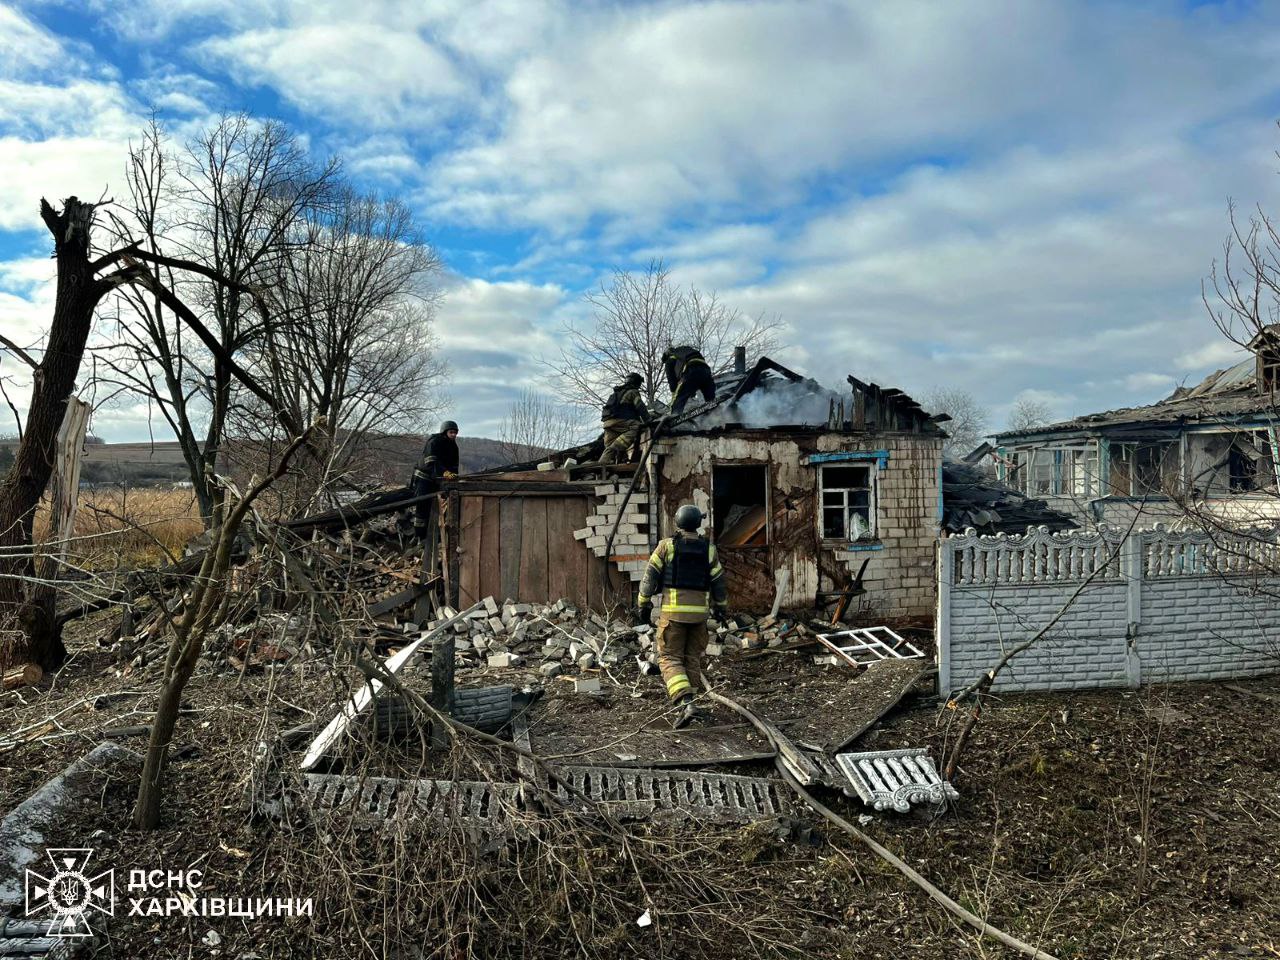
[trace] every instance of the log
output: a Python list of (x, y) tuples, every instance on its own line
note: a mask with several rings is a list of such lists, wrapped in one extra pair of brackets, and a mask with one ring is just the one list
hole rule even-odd
[(32, 663), (25, 663), (4, 672), (2, 686), (3, 690), (13, 690), (39, 683), (43, 676), (43, 670), (39, 665)]

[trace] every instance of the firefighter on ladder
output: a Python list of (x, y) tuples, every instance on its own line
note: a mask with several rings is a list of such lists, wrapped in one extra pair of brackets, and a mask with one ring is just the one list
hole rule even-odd
[(648, 415), (640, 390), (644, 378), (638, 373), (631, 373), (624, 382), (615, 388), (602, 408), (602, 424), (604, 436), (604, 449), (599, 462), (603, 464), (625, 463), (630, 460), (632, 449)]
[(701, 511), (691, 503), (680, 507), (675, 514), (676, 535), (661, 541), (651, 555), (639, 588), (638, 622), (649, 623), (655, 595), (661, 591), (661, 608), (656, 644), (660, 668), (669, 698), (681, 711), (675, 722), (677, 729), (707, 716), (694, 699), (701, 684), (701, 659), (708, 643), (708, 618), (711, 614), (722, 623), (727, 617), (728, 595), (723, 569), (717, 557), (715, 546), (697, 532), (703, 518)]

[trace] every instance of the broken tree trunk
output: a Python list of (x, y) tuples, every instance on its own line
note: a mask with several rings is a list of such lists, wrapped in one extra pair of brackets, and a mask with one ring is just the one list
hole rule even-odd
[(26, 425), (12, 468), (0, 484), (0, 666), (32, 662), (48, 670), (58, 667), (67, 656), (54, 610), (56, 591), (52, 584), (38, 579), (33, 536), (35, 512), (53, 471), (57, 438), (78, 374), (96, 306), (111, 286), (95, 277), (90, 255), (90, 239), (95, 207), (70, 196), (59, 214), (43, 199), (40, 213), (55, 242), (57, 281), (54, 314), (43, 356), (38, 364), (27, 357), (33, 368), (33, 385)]

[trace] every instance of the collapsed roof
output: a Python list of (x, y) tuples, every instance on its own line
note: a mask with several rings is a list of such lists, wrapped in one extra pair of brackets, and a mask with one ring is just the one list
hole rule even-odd
[(952, 533), (960, 533), (971, 528), (984, 535), (1026, 533), (1028, 527), (1045, 527), (1054, 532), (1076, 528), (1077, 524), (1069, 515), (1050, 508), (1046, 501), (1028, 497), (990, 477), (975, 465), (954, 461), (943, 461), (942, 470), (943, 528)]
[(1256, 389), (1256, 359), (1251, 357), (1231, 367), (1215, 371), (1193, 387), (1178, 387), (1168, 398), (1152, 404), (1091, 414), (1025, 431), (1009, 431), (995, 435), (1000, 444), (1025, 439), (1050, 439), (1057, 434), (1100, 433), (1117, 433), (1133, 427), (1173, 428), (1200, 423), (1247, 423), (1276, 419), (1277, 399)]
[(766, 357), (762, 357), (748, 370), (717, 375), (715, 399), (673, 419), (668, 431), (677, 434), (702, 433), (723, 429), (792, 429), (801, 428), (840, 431), (898, 430), (942, 435), (938, 423), (949, 418), (932, 416), (904, 392), (848, 377), (850, 391), (841, 394)]

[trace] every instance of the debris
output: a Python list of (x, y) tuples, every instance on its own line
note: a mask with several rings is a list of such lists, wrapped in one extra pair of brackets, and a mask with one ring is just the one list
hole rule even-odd
[[(340, 737), (355, 717), (369, 705), (381, 692), (383, 685), (380, 680), (372, 679), (364, 683), (343, 709), (314, 740), (300, 765), (301, 770), (311, 770)], [(384, 663), (384, 669), (391, 674), (399, 671), (417, 652), (420, 647), (453, 623), (477, 609), (481, 604), (477, 604), (443, 624), (435, 630), (422, 635), (419, 639), (403, 648)]]
[(111, 780), (137, 776), (143, 760), (139, 754), (113, 743), (103, 742), (73, 762), (19, 804), (0, 821), (0, 904), (9, 905), (23, 903), (25, 869), (38, 869), (41, 862), (47, 864), (45, 849), (47, 845), (56, 846), (65, 834), (67, 816), (88, 797), (96, 797)]
[(638, 926), (642, 928), (650, 926), (653, 921), (649, 910), (645, 910), (636, 921)]
[(878, 811), (892, 809), (898, 812), (909, 812), (912, 805), (922, 803), (941, 804), (958, 798), (958, 793), (950, 783), (941, 780), (932, 760), (923, 747), (894, 750), (836, 754), (836, 762), (861, 800)]
[[(818, 634), (817, 639), (851, 666), (864, 666), (881, 660), (922, 658), (925, 654), (886, 625), (866, 628), (858, 628), (827, 634)], [(842, 645), (839, 641), (851, 641)], [(884, 637), (894, 643), (889, 644)], [(908, 652), (902, 653), (902, 648)]]
[(573, 683), (574, 694), (597, 694), (601, 692), (601, 684), (598, 678), (592, 677), (588, 678), (575, 679)]
[(596, 656), (592, 653), (588, 652), (583, 654), (578, 658), (577, 663), (580, 670), (588, 670), (594, 668), (597, 662)]
[(552, 661), (543, 663), (539, 668), (539, 671), (542, 676), (549, 678), (553, 678), (560, 675), (563, 671), (562, 665), (557, 662)]
[(503, 669), (516, 666), (522, 661), (519, 655), (506, 652), (490, 654), (487, 659), (487, 666), (492, 669)]

